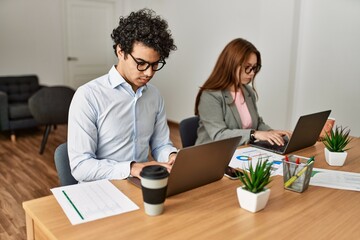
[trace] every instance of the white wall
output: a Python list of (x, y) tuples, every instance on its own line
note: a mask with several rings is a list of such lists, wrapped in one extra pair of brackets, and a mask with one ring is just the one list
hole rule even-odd
[(331, 116), (335, 118), (337, 124), (350, 127), (352, 131), (352, 135), (360, 136), (360, 57), (360, 1), (356, 0), (302, 0), (299, 44), (295, 94), (292, 118), (303, 113), (317, 111), (323, 109), (332, 109)]
[(55, 85), (64, 83), (64, 60), (62, 22), (62, 6), (61, 1), (29, 0), (0, 0), (0, 76), (8, 75), (37, 74), (42, 84)]
[(360, 47), (360, 0), (256, 0), (252, 1), (240, 0), (230, 0), (224, 1), (214, 0), (152, 1), (137, 1), (126, 1), (127, 11), (148, 7), (152, 8), (167, 19), (177, 44), (179, 50), (172, 54), (166, 67), (158, 73), (152, 81), (161, 91), (165, 99), (168, 118), (177, 122), (184, 118), (193, 115), (194, 101), (198, 88), (208, 77), (222, 48), (233, 38), (242, 37), (254, 43), (262, 53), (263, 67), (256, 80), (256, 85), (260, 97), (258, 104), (260, 113), (268, 124), (275, 128), (292, 129), (300, 115), (331, 109), (337, 124), (351, 127), (353, 136), (360, 136), (360, 109), (357, 105), (360, 101), (359, 61)]
[[(289, 86), (289, 71), (292, 59), (289, 51), (292, 41), (292, 31), (294, 23), (294, 1), (282, 0), (265, 1), (257, 0), (253, 1), (239, 0), (218, 1), (200, 0), (195, 1), (189, 0), (178, 1), (174, 0), (166, 1), (143, 1), (130, 2), (132, 10), (146, 6), (154, 9), (160, 15), (167, 19), (178, 47), (177, 51), (172, 54), (165, 68), (158, 73), (152, 83), (158, 86), (165, 98), (167, 113), (169, 119), (177, 121), (192, 115), (194, 111), (194, 102), (198, 89), (208, 77), (215, 63), (218, 56), (227, 43), (236, 38), (241, 37), (253, 42), (262, 53), (263, 59), (263, 68), (256, 80), (256, 85), (260, 98), (258, 103), (260, 111), (266, 121), (272, 126), (278, 128), (286, 126), (288, 113), (288, 107), (287, 94)], [(270, 101), (279, 108), (284, 110), (274, 114), (273, 108), (267, 106)]]
[[(351, 127), (353, 135), (360, 136), (360, 116), (358, 104), (360, 100), (359, 66), (360, 46), (360, 1), (356, 0), (255, 0), (251, 1), (241, 0), (180, 0), (122, 0), (117, 11), (119, 15), (127, 15), (130, 11), (146, 7), (152, 8), (167, 20), (179, 49), (171, 55), (165, 68), (158, 73), (152, 81), (161, 91), (165, 99), (168, 119), (178, 122), (193, 114), (194, 102), (198, 88), (206, 79), (210, 73), (220, 52), (229, 41), (237, 37), (243, 37), (254, 43), (262, 53), (263, 67), (256, 80), (256, 85), (260, 98), (258, 102), (260, 113), (269, 124), (275, 128), (293, 128), (299, 115), (327, 109), (333, 109), (331, 116), (336, 118), (338, 124)], [(66, 83), (65, 65), (63, 15), (63, 0), (0, 0), (0, 75), (37, 73), (44, 84), (53, 85)]]

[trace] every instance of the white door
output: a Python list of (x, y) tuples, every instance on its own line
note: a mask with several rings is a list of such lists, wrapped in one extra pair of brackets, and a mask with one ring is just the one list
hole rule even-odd
[(113, 44), (110, 35), (112, 31), (117, 25), (117, 21), (114, 15), (115, 7), (115, 3), (110, 1), (67, 0), (66, 4), (67, 32), (67, 53), (68, 81), (69, 85), (75, 89), (89, 81), (107, 73), (112, 65), (116, 62), (116, 58), (112, 49)]

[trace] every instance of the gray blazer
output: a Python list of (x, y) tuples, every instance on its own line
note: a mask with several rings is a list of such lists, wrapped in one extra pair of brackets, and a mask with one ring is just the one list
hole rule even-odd
[[(242, 125), (239, 113), (231, 95), (230, 91), (226, 90), (220, 91), (203, 91), (200, 100), (198, 108), (200, 118), (198, 132), (197, 130), (198, 137), (195, 144), (200, 144), (212, 141), (229, 138), (237, 136), (242, 136), (240, 143), (240, 145), (247, 143), (250, 138), (250, 133), (251, 129), (242, 129)], [(256, 104), (256, 99), (255, 94), (251, 88), (247, 85), (243, 87), (244, 97), (252, 119), (252, 129), (267, 131), (272, 129), (263, 122), (262, 118), (259, 116)]]

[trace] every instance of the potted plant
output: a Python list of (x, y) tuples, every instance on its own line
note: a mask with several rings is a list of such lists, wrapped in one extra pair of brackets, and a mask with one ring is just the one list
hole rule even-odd
[(269, 163), (267, 159), (263, 161), (260, 158), (254, 169), (251, 163), (250, 164), (249, 169), (242, 174), (238, 175), (239, 180), (242, 182), (243, 186), (237, 188), (237, 194), (240, 206), (240, 207), (245, 209), (251, 212), (256, 212), (262, 210), (266, 205), (268, 201), (270, 194), (270, 189), (265, 187), (271, 182), (270, 175), (271, 177), (271, 163)]
[(351, 130), (346, 127), (344, 128), (341, 126), (336, 126), (335, 129), (331, 129), (330, 134), (326, 134), (322, 142), (325, 146), (324, 150), (325, 154), (325, 158), (327, 163), (332, 166), (343, 166), (347, 156), (347, 152), (346, 151), (350, 148), (346, 148), (350, 141), (351, 141), (351, 137), (349, 135)]

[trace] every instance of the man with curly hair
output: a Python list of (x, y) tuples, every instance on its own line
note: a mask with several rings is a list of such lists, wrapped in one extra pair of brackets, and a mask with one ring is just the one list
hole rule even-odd
[[(80, 182), (104, 179), (124, 179), (130, 175), (138, 177), (142, 168), (147, 165), (158, 164), (164, 166), (170, 171), (171, 166), (175, 159), (177, 150), (170, 140), (163, 98), (155, 87), (149, 83), (156, 72), (163, 68), (171, 50), (176, 50), (167, 22), (148, 9), (143, 9), (124, 17), (120, 17), (119, 26), (113, 30), (111, 36), (114, 42), (113, 48), (118, 59), (117, 65), (113, 66), (107, 74), (89, 82), (78, 88), (73, 98), (69, 111), (68, 134), (68, 152), (73, 176)], [(149, 151), (156, 161), (148, 161)]]

